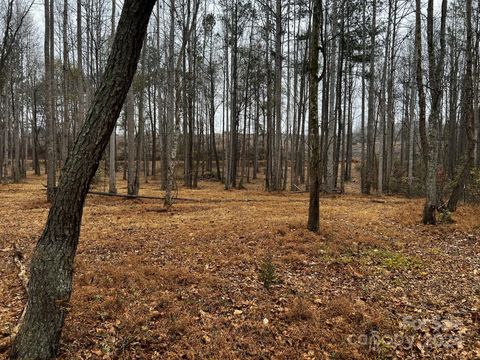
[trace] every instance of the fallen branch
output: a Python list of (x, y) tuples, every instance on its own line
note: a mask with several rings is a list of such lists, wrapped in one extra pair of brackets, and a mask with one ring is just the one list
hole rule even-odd
[(18, 276), (20, 279), (24, 288), (25, 292), (28, 292), (28, 277), (27, 277), (25, 265), (23, 263), (24, 257), (22, 253), (16, 244), (14, 244), (13, 248), (14, 254), (13, 258), (16, 265), (19, 269), (19, 273)]
[[(260, 199), (225, 199), (203, 199), (181, 198), (174, 198), (174, 201), (190, 202), (201, 203), (215, 203), (238, 202), (263, 202), (278, 201), (280, 200)], [(87, 194), (92, 195), (105, 196), (125, 198), (130, 199), (143, 199), (164, 200), (164, 197), (148, 196), (137, 195), (115, 194), (104, 192), (91, 191)], [(308, 199), (285, 199), (288, 201), (303, 201)]]
[[(19, 270), (18, 276), (21, 281), (23, 287), (26, 294), (28, 294), (28, 279), (25, 266), (23, 263), (24, 257), (22, 253), (15, 243), (13, 246), (13, 260), (15, 264)], [(26, 313), (27, 306), (26, 304), (18, 321), (16, 326), (12, 330), (9, 336), (3, 338), (0, 342), (0, 353), (4, 351), (9, 348), (18, 333), (21, 323), (22, 323)]]
[[(274, 201), (278, 201), (280, 200), (250, 199), (204, 199), (182, 198), (177, 197), (172, 200), (182, 202), (205, 203), (216, 203), (239, 202), (255, 202), (264, 203)], [(138, 199), (161, 200), (165, 200), (165, 197), (154, 196), (140, 195), (116, 194), (105, 192), (93, 191), (89, 191), (88, 195), (116, 197), (128, 199)], [(298, 202), (309, 200), (307, 199), (287, 199), (284, 201), (291, 202)], [(322, 197), (329, 197), (336, 196), (336, 194), (323, 194)], [(301, 191), (295, 192), (294, 190), (293, 194), (299, 194), (308, 193), (308, 191)], [(46, 187), (45, 185), (42, 186)]]
[(302, 192), (302, 188), (301, 190), (297, 185), (293, 184), (293, 185), (297, 190), (293, 191), (291, 191), (295, 193)]
[[(92, 195), (104, 196), (117, 197), (131, 199), (146, 199), (161, 200), (165, 200), (165, 197), (150, 196), (140, 195), (117, 194), (115, 194), (106, 192), (90, 191), (87, 194)], [(199, 200), (197, 199), (181, 198), (176, 198), (173, 200), (178, 201), (179, 201), (199, 202)]]

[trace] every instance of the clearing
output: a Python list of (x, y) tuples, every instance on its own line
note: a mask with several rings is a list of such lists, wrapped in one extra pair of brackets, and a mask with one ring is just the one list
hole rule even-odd
[[(321, 197), (321, 234), (306, 231), (308, 194), (265, 193), (260, 179), (244, 190), (223, 191), (220, 183), (203, 181), (197, 190), (180, 189), (178, 196), (199, 200), (176, 203), (170, 212), (163, 212), (161, 201), (89, 196), (85, 207), (80, 243), (76, 259), (73, 298), (62, 336), (61, 359), (207, 359), (279, 358), (336, 359), (423, 358), (480, 359), (480, 208), (468, 205), (461, 206), (452, 223), (433, 227), (420, 224), (423, 200), (389, 197), (378, 198), (353, 194)], [(29, 177), (24, 183), (0, 185), (0, 338), (8, 336), (22, 312), (25, 296), (12, 255), (14, 244), (22, 251), (27, 265), (45, 222), (49, 206), (45, 199), (44, 178)], [(142, 185), (142, 195), (163, 196), (156, 181)], [(126, 193), (125, 183), (119, 179), (119, 193)]]

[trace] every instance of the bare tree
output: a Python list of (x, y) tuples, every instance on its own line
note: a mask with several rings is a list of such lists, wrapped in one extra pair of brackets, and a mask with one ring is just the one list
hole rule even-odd
[(310, 181), (310, 193), (308, 223), (307, 229), (314, 232), (319, 232), (319, 215), (320, 169), (320, 144), (318, 124), (318, 85), (325, 73), (325, 65), (324, 63), (322, 75), (318, 74), (319, 64), (318, 66), (319, 58), (320, 41), (323, 19), (323, 7), (322, 0), (316, 0), (314, 3), (312, 21), (310, 55), (310, 87), (309, 92), (310, 96), (309, 105), (309, 137), (310, 159), (309, 163)]
[(53, 52), (54, 30), (54, 17), (53, 0), (45, 0), (45, 34), (44, 45), (45, 79), (45, 105), (46, 133), (47, 185), (47, 197), (48, 201), (52, 202), (55, 195), (56, 181), (56, 155), (55, 132), (54, 95), (54, 56)]
[[(435, 45), (434, 32), (434, 4), (433, 0), (429, 0), (427, 14), (427, 37), (429, 76), (431, 99), (431, 108), (429, 116), (428, 138), (426, 132), (424, 115), (420, 114), (420, 132), (426, 168), (426, 193), (427, 197), (423, 213), (423, 220), (424, 224), (436, 224), (436, 218), (435, 213), (438, 208), (439, 204), (437, 189), (437, 171), (439, 139), (438, 130), (439, 121), (443, 92), (442, 82), (444, 70), (445, 48), (446, 17), (447, 9), (447, 0), (442, 0), (442, 9), (440, 31), (440, 48), (438, 52)], [(421, 70), (421, 46), (417, 43), (421, 42), (420, 17), (420, 5), (417, 1), (417, 27), (416, 31), (417, 45), (417, 79), (420, 80)], [(424, 90), (419, 89), (419, 97), (423, 97), (420, 92)], [(419, 80), (419, 86), (423, 83)], [(419, 106), (422, 108), (423, 104)]]
[(475, 138), (474, 103), (473, 64), (474, 60), (473, 53), (474, 49), (473, 44), (472, 15), (472, 0), (466, 0), (465, 24), (466, 30), (466, 39), (465, 56), (466, 58), (464, 84), (464, 93), (462, 105), (464, 116), (465, 131), (467, 139), (467, 147), (464, 159), (453, 181), (452, 191), (447, 206), (449, 211), (455, 211), (464, 185), (470, 174), (470, 171), (475, 159)]

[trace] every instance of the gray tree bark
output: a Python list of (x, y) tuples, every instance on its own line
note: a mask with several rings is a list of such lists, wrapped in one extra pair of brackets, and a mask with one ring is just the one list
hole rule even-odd
[[(117, 194), (116, 181), (116, 128), (115, 126), (110, 136), (109, 149), (109, 192), (113, 194)], [(116, 0), (112, 0), (112, 6), (111, 33), (112, 41), (115, 35), (116, 15)]]

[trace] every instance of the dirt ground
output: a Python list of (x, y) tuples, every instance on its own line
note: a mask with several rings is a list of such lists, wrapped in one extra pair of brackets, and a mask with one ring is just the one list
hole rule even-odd
[[(205, 181), (195, 190), (180, 189), (177, 196), (199, 200), (176, 203), (170, 212), (163, 212), (161, 201), (89, 196), (85, 208), (80, 243), (76, 259), (73, 298), (62, 336), (61, 359), (376, 359), (392, 358), (480, 359), (480, 207), (462, 206), (453, 217), (455, 222), (434, 227), (420, 224), (422, 201), (390, 196), (381, 198), (353, 194), (321, 197), (321, 234), (312, 234), (306, 230), (308, 194), (266, 193), (261, 188), (261, 182), (246, 184), (247, 190), (223, 191), (221, 184)], [(0, 185), (0, 338), (8, 336), (22, 312), (25, 296), (11, 249), (15, 244), (23, 252), (27, 266), (46, 219), (49, 204), (45, 201), (44, 178), (29, 177), (22, 184)], [(162, 196), (156, 180), (142, 187), (141, 194)], [(126, 193), (125, 182), (120, 182), (119, 192)], [(103, 190), (104, 182), (96, 187)]]

